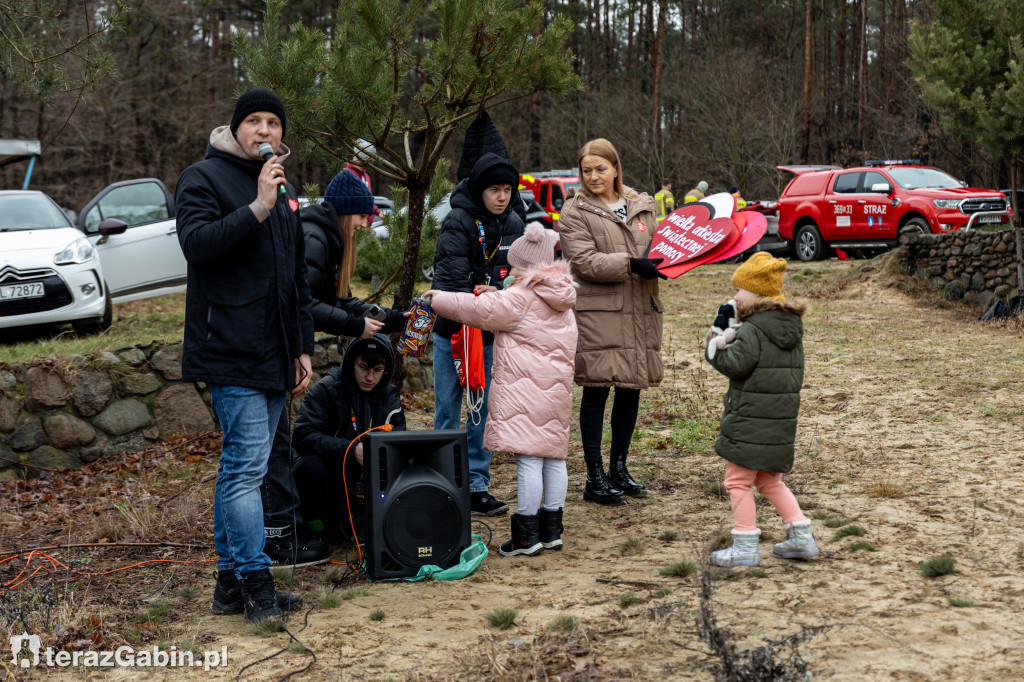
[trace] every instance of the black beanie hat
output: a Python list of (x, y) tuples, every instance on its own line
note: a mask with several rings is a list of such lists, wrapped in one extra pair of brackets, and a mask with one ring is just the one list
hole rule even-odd
[(503, 184), (510, 184), (514, 190), (518, 187), (519, 177), (518, 172), (510, 162), (492, 153), (486, 153), (476, 162), (469, 180), (468, 188), (475, 200), (480, 201), (483, 191), (492, 185)]
[(277, 95), (270, 90), (262, 88), (249, 88), (236, 101), (234, 111), (229, 128), (234, 136), (240, 124), (248, 115), (256, 112), (265, 111), (277, 115), (281, 122), (282, 132), (282, 140), (286, 129), (286, 117), (283, 103)]

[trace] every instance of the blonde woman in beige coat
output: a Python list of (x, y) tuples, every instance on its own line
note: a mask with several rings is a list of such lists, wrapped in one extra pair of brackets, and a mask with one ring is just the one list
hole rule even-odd
[[(637, 417), (640, 389), (659, 386), (663, 376), (661, 349), (663, 307), (658, 294), (658, 279), (666, 278), (655, 268), (662, 260), (645, 258), (656, 224), (654, 200), (624, 185), (620, 161), (614, 146), (606, 139), (595, 139), (582, 146), (578, 161), (581, 191), (571, 197), (562, 210), (559, 223), (562, 250), (579, 285), (575, 313), (579, 331), (574, 382), (584, 388), (579, 419), (588, 476), (583, 499), (602, 504), (620, 504), (622, 494), (644, 498), (648, 491), (631, 477), (625, 464)], [(601, 451), (604, 411), (611, 387), (615, 387), (611, 418), (610, 472), (605, 476)]]

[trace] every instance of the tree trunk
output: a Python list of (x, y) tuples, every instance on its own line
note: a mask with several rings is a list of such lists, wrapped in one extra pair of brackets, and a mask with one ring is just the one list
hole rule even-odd
[[(529, 162), (531, 168), (539, 171), (541, 160), (541, 93), (535, 92), (531, 97), (529, 113), (528, 119), (530, 131)], [(534, 33), (535, 36), (541, 36), (543, 32), (543, 20), (539, 20)]]
[(658, 164), (660, 175), (665, 173), (664, 165), (662, 161), (661, 128), (661, 93), (664, 52), (666, 9), (667, 0), (659, 0), (658, 19), (655, 41), (653, 46), (654, 60), (654, 70), (652, 99), (653, 109), (653, 149), (655, 158)]
[(804, 35), (803, 96), (801, 145), (801, 158), (804, 163), (809, 163), (810, 145), (811, 93), (814, 76), (813, 67), (814, 60), (813, 55), (814, 51), (813, 30), (813, 0), (805, 0)]
[(860, 0), (859, 36), (860, 50), (859, 58), (858, 107), (858, 138), (861, 152), (867, 152), (869, 144), (868, 116), (867, 55), (867, 0)]
[(1017, 262), (1017, 293), (1020, 294), (1024, 289), (1024, 245), (1022, 245), (1021, 222), (1017, 200), (1018, 176), (1017, 170), (1019, 165), (1016, 158), (1011, 161), (1010, 173), (1011, 177), (1012, 203), (1014, 214), (1014, 227)]
[(403, 310), (409, 307), (419, 270), (418, 263), (424, 214), (424, 206), (428, 183), (417, 177), (408, 184), (409, 194), (409, 216), (407, 240), (403, 260), (403, 270), (398, 291), (395, 296), (394, 307)]

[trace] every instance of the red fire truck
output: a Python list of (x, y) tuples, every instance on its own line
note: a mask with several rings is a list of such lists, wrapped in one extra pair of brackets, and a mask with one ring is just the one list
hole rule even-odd
[(551, 220), (551, 227), (557, 230), (557, 224), (561, 209), (568, 196), (569, 190), (579, 188), (579, 181), (575, 170), (552, 170), (544, 172), (525, 173), (520, 176), (520, 187), (531, 191), (539, 204), (547, 213)]
[(916, 160), (867, 161), (864, 167), (842, 169), (835, 166), (777, 166), (794, 175), (778, 202), (778, 236), (792, 243), (796, 256), (803, 261), (815, 260), (828, 254), (831, 248), (883, 249), (895, 246), (901, 229), (909, 225), (926, 234), (939, 234), (985, 223), (1007, 223), (1010, 217), (1008, 201), (1000, 191), (967, 187), (965, 183), (936, 168), (923, 166)]

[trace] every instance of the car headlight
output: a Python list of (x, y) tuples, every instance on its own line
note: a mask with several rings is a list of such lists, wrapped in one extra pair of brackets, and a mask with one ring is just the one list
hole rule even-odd
[(946, 209), (958, 209), (961, 200), (951, 199), (936, 199), (932, 202), (937, 208)]
[(78, 238), (54, 256), (54, 263), (58, 265), (86, 263), (95, 257), (95, 250), (92, 244), (85, 238)]

